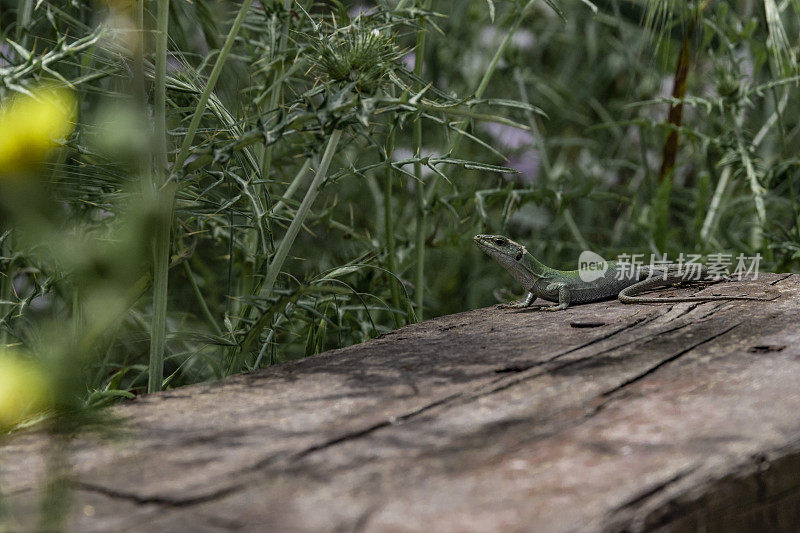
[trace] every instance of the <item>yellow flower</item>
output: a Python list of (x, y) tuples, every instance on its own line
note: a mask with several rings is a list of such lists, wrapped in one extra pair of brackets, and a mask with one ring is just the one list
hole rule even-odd
[(6, 350), (0, 350), (0, 432), (6, 431), (29, 418), (45, 410), (49, 404), (49, 397), (50, 388), (45, 374), (41, 367)]
[(17, 95), (0, 105), (0, 177), (24, 174), (31, 172), (44, 160), (56, 145), (56, 141), (69, 135), (74, 126), (74, 115), (75, 103), (73, 93), (65, 88), (40, 87), (31, 91), (32, 96), (26, 95)]

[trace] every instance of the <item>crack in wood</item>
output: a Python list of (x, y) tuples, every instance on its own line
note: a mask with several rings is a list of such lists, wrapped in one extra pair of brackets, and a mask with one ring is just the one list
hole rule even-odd
[[(742, 324), (738, 322), (733, 325), (701, 341), (695, 343), (662, 360), (658, 363), (652, 366), (645, 371), (627, 380), (615, 387), (602, 393), (600, 397), (608, 397), (613, 395), (623, 389), (651, 375), (667, 364), (673, 362), (700, 346), (716, 339), (726, 334)], [(601, 404), (601, 408), (605, 404)]]
[(418, 408), (404, 414), (393, 417), (387, 420), (359, 430), (350, 432), (313, 446), (308, 447), (292, 455), (291, 460), (299, 460), (311, 454), (351, 440), (357, 439), (370, 434), (380, 429), (399, 424), (419, 415), (434, 408), (445, 405), (463, 396), (463, 393), (456, 393), (426, 404)]
[[(537, 369), (562, 357), (598, 343), (638, 326), (642, 326), (655, 320), (663, 315), (654, 314), (649, 316), (641, 317), (621, 327), (596, 337), (584, 343), (561, 352), (547, 359), (528, 364), (512, 365), (496, 369), (494, 373), (521, 373), (533, 369)], [(512, 380), (505, 386), (492, 390), (488, 393), (504, 390), (529, 378), (520, 376), (521, 380)], [(501, 383), (509, 378), (499, 378), (488, 384)], [(530, 377), (535, 377), (542, 374), (538, 373)]]
[[(366, 436), (378, 430), (401, 423), (429, 410), (454, 400), (463, 393), (456, 393), (424, 405), (414, 410), (358, 430), (349, 432), (337, 437), (306, 448), (288, 456), (271, 456), (245, 468), (225, 474), (235, 477), (257, 472), (284, 459), (290, 463), (298, 461), (312, 454), (343, 443)], [(150, 504), (172, 507), (184, 507), (203, 503), (227, 496), (247, 486), (246, 482), (240, 482), (224, 486), (211, 493), (189, 498), (181, 499), (169, 498), (161, 496), (143, 496), (132, 492), (128, 492), (110, 488), (106, 486), (79, 481), (74, 484), (83, 490), (100, 493), (106, 496), (131, 501), (141, 505)]]
[[(305, 449), (293, 455), (291, 460), (299, 460), (313, 453), (353, 440), (369, 435), (379, 430), (393, 425), (399, 421), (406, 421), (437, 407), (447, 407), (458, 400), (467, 403), (475, 401), (541, 375), (537, 374), (526, 376), (490, 390), (467, 395), (463, 393), (457, 393), (428, 404), (405, 414), (341, 436)], [(656, 314), (641, 318), (620, 328), (597, 337), (587, 342), (558, 354), (545, 361), (524, 368), (518, 372), (522, 372), (545, 365), (563, 356), (607, 339), (638, 326), (648, 324), (667, 313)], [(684, 323), (675, 327), (657, 332), (646, 338), (654, 337), (681, 329), (692, 323)], [(700, 319), (705, 319), (722, 306), (717, 306), (704, 315)], [(675, 319), (683, 316), (695, 308), (699, 304), (695, 304)], [(631, 343), (628, 342), (608, 350), (612, 350)], [(587, 416), (592, 417), (596, 411), (594, 408)], [(697, 346), (712, 339), (708, 339), (697, 344)], [(630, 342), (641, 341), (641, 337)], [(673, 356), (672, 360), (680, 356)]]
[(98, 485), (83, 481), (76, 480), (71, 483), (77, 488), (84, 491), (97, 493), (112, 498), (126, 500), (134, 503), (138, 505), (145, 505), (152, 504), (164, 507), (173, 507), (175, 508), (186, 507), (208, 502), (227, 496), (247, 486), (247, 483), (242, 482), (222, 487), (210, 493), (186, 498), (172, 498), (161, 496), (145, 496), (131, 492), (112, 488), (102, 485)]
[[(697, 318), (696, 321), (682, 322), (673, 327), (656, 331), (642, 337), (636, 337), (628, 341), (623, 342), (593, 353), (587, 356), (572, 360), (559, 365), (547, 371), (551, 373), (594, 359), (598, 359), (599, 357), (615, 351), (621, 348), (640, 342), (646, 342), (664, 335), (675, 332), (690, 326), (699, 321), (707, 319), (723, 306), (719, 305), (713, 308), (707, 313)], [(673, 322), (688, 313), (682, 313), (682, 314), (669, 320), (669, 322)], [(692, 310), (700, 304), (693, 304), (692, 308), (688, 311)]]
[[(437, 407), (444, 407), (460, 399), (468, 402), (477, 400), (487, 395), (504, 390), (507, 386), (482, 393), (468, 396), (463, 393), (456, 393), (422, 406), (409, 412), (355, 431), (350, 432), (316, 445), (308, 447), (292, 455), (291, 460), (296, 461), (314, 453), (337, 445), (369, 435), (381, 429), (406, 421)], [(587, 342), (555, 355), (547, 360), (524, 368), (520, 372), (549, 363), (563, 356), (607, 339), (638, 326), (644, 325), (657, 319), (667, 312), (660, 314), (655, 314), (640, 318), (617, 329), (594, 338)], [(709, 313), (700, 318), (704, 318), (712, 314)], [(684, 323), (681, 327), (686, 327)], [(508, 386), (519, 383), (516, 382)]]
[(374, 515), (381, 507), (379, 504), (374, 504), (369, 506), (354, 520), (350, 529), (354, 533), (362, 532), (363, 531), (367, 531), (367, 526), (370, 520)]
[(644, 490), (615, 508), (608, 514), (612, 515), (624, 510), (636, 507), (648, 500), (666, 491), (670, 487), (698, 470), (699, 467), (696, 464), (677, 473), (669, 478), (658, 483)]
[[(643, 337), (636, 337), (630, 340), (612, 346), (584, 357), (558, 365), (552, 369), (548, 369), (543, 372), (536, 372), (523, 376), (515, 376), (515, 378), (500, 378), (489, 384), (505, 382), (500, 386), (487, 391), (485, 395), (491, 394), (502, 391), (540, 376), (544, 373), (555, 371), (596, 358), (601, 355), (612, 352), (626, 346), (645, 340), (645, 341), (688, 327), (697, 321), (706, 319), (722, 308), (724, 304), (717, 304), (705, 314), (690, 322), (684, 322), (670, 328), (656, 331)], [(534, 369), (538, 370), (543, 367), (565, 356), (613, 337), (628, 330), (646, 325), (668, 314), (674, 306), (670, 306), (665, 312), (653, 314), (639, 319), (613, 331), (597, 337), (587, 342), (557, 354), (543, 361), (528, 365), (518, 365), (514, 368), (506, 367), (494, 371), (498, 373), (512, 372), (518, 374)], [(702, 303), (694, 303), (678, 316), (671, 318), (668, 322), (673, 322), (686, 315)]]
[[(522, 383), (543, 374), (537, 373), (533, 375), (521, 376), (517, 379), (513, 379), (499, 387), (486, 391), (477, 391), (473, 394), (457, 393), (428, 404), (394, 419), (398, 421), (405, 421), (437, 407), (445, 407), (458, 400), (462, 403), (472, 402)], [(564, 351), (544, 361), (527, 366), (520, 366), (521, 370), (506, 370), (520, 373), (549, 364), (561, 357), (603, 341), (636, 327), (645, 325), (663, 316), (671, 310), (671, 305), (668, 310), (660, 314), (655, 314), (640, 318), (617, 329), (594, 338), (589, 341)], [(308, 448), (293, 455), (293, 459), (298, 460), (318, 451), (329, 448), (338, 444), (363, 437), (394, 424), (391, 419), (341, 436)], [(678, 330), (688, 326), (692, 322), (687, 322), (666, 330), (661, 330), (650, 335), (645, 338), (651, 338)], [(669, 322), (684, 316), (696, 308), (700, 304), (694, 304), (678, 316)], [(718, 305), (698, 319), (702, 320), (710, 316), (722, 306)], [(638, 338), (608, 349), (610, 351), (643, 339)], [(501, 381), (508, 378), (500, 378), (492, 383)], [(594, 410), (588, 416), (594, 415)], [(594, 355), (582, 359), (594, 357)]]
[(792, 277), (793, 274), (789, 273), (790, 274), (786, 274), (782, 277), (774, 281), (769, 283), (772, 287), (782, 282), (791, 277)]

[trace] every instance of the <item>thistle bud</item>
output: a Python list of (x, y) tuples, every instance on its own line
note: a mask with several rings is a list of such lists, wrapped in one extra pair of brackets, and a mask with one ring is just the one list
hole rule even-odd
[(355, 26), (347, 31), (330, 35), (319, 40), (315, 45), (318, 56), (316, 62), (319, 71), (331, 81), (341, 83), (355, 83), (358, 90), (367, 93), (374, 93), (380, 85), (384, 77), (390, 72), (393, 63), (399, 56), (391, 37), (375, 29), (362, 28)]

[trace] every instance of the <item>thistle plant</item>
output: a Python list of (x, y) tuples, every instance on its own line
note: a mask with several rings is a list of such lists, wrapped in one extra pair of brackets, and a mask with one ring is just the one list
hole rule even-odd
[(330, 82), (345, 84), (353, 83), (358, 92), (373, 95), (392, 70), (400, 56), (387, 28), (382, 32), (378, 27), (362, 26), (357, 22), (347, 28), (336, 30), (314, 41), (312, 45), (318, 56), (315, 60), (317, 71)]

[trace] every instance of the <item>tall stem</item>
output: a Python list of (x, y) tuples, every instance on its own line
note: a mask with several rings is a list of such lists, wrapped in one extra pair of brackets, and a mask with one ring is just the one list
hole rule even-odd
[(710, 239), (715, 228), (719, 209), (724, 195), (726, 191), (731, 173), (731, 167), (727, 166), (722, 169), (721, 177), (718, 182), (705, 218), (701, 228), (700, 239), (704, 247), (708, 247)]
[(745, 167), (745, 173), (748, 179), (753, 197), (756, 212), (757, 224), (753, 229), (751, 240), (752, 247), (757, 250), (761, 249), (764, 244), (764, 229), (766, 225), (766, 209), (764, 199), (765, 189), (760, 183), (747, 146), (744, 139), (742, 122), (732, 113), (735, 125), (734, 129), (736, 140), (738, 153)]
[[(420, 161), (422, 142), (422, 116), (417, 116), (413, 126), (413, 148), (416, 158), (414, 165), (415, 183), (415, 205), (417, 213), (417, 221), (415, 239), (416, 265), (415, 280), (415, 303), (417, 311), (418, 320), (423, 320), (424, 291), (425, 234), (426, 230), (427, 208), (425, 198), (425, 184), (422, 178), (422, 166)], [(421, 76), (424, 59), (426, 31), (423, 19), (417, 34), (415, 53), (415, 74), (418, 80)], [(430, 0), (424, 0), (423, 9), (427, 10), (430, 5)], [(416, 90), (422, 90), (421, 85), (417, 82)]]
[[(144, 58), (150, 43), (146, 41), (144, 6), (145, 0), (136, 0), (134, 10), (136, 29), (135, 49), (133, 55), (133, 77), (132, 90), (137, 112), (144, 116), (148, 116), (148, 99), (145, 81), (144, 68)], [(143, 193), (148, 194), (152, 189), (152, 155), (152, 146), (144, 143), (138, 155), (138, 165)]]
[(204, 317), (209, 325), (217, 335), (222, 336), (223, 332), (217, 323), (206, 302), (198, 285), (188, 260), (183, 262), (185, 273), (195, 295), (197, 301), (200, 307)]
[[(275, 69), (272, 85), (268, 111), (272, 111), (278, 107), (282, 94), (281, 86), (284, 69), (284, 64), (282, 59)], [(288, 36), (290, 17), (290, 8), (293, 0), (284, 0), (283, 7), (283, 12), (285, 19), (282, 27), (278, 53), (282, 54), (285, 48)], [(265, 148), (262, 164), (262, 176), (267, 180), (271, 169), (271, 165), (273, 148), (271, 145)]]
[(153, 309), (148, 377), (148, 392), (161, 391), (163, 376), (164, 354), (165, 350), (169, 254), (172, 205), (172, 191), (163, 189), (167, 178), (166, 94), (166, 55), (168, 35), (169, 7), (169, 0), (158, 0), (155, 69), (155, 93), (154, 102), (156, 169), (153, 182), (153, 194), (158, 210), (158, 218), (153, 243)]
[[(12, 279), (14, 275), (13, 268), (13, 262), (9, 259), (5, 270), (0, 277), (0, 301), (4, 301), (9, 302), (13, 301)], [(0, 257), (5, 258), (10, 258), (12, 254), (12, 248), (8, 242), (11, 238), (10, 232), (0, 237)], [(6, 323), (0, 331), (0, 345), (6, 346), (9, 342), (8, 335), (8, 326)], [(0, 303), (0, 319), (4, 319), (12, 304)]]
[[(336, 129), (331, 134), (318, 169), (286, 233), (281, 241), (269, 266), (264, 280), (262, 294), (266, 297), (270, 296), (275, 283), (296, 237), (310, 211), (311, 206), (319, 193), (321, 187), (327, 176), (329, 168), (342, 134), (342, 130)], [(249, 331), (241, 346), (241, 353), (247, 353), (253, 348), (266, 324), (263, 319), (269, 315), (264, 314)]]
[(321, 186), (327, 175), (330, 164), (342, 135), (342, 131), (337, 129), (333, 131), (329, 139), (319, 167), (306, 194), (301, 203), (284, 237), (280, 243), (273, 259), (268, 268), (265, 278), (263, 293), (267, 296), (271, 294), (274, 284), (292, 245), (319, 192)]
[[(395, 249), (394, 224), (394, 219), (392, 205), (392, 188), (393, 176), (392, 157), (394, 149), (395, 131), (392, 126), (388, 135), (386, 146), (386, 153), (385, 176), (383, 203), (384, 205), (384, 229), (387, 254), (387, 267), (391, 274), (389, 282), (391, 292), (392, 304), (395, 309), (400, 309), (400, 294), (395, 277), (397, 273), (397, 269)], [(399, 327), (399, 321), (393, 312), (395, 327)]]
[(249, 8), (253, 0), (244, 0), (232, 25), (203, 91), (199, 99), (186, 134), (177, 157), (173, 165), (173, 172), (179, 172), (189, 154), (190, 149), (209, 99), (243, 23)]
[(285, 206), (285, 201), (290, 200), (296, 191), (305, 179), (311, 164), (311, 158), (307, 158), (296, 175), (283, 194), (282, 199), (277, 202), (272, 209), (272, 213), (275, 214), (279, 213)]
[(23, 48), (27, 48), (28, 44), (28, 32), (32, 17), (34, 5), (34, 0), (18, 0), (16, 36), (17, 41)]
[(690, 69), (690, 56), (692, 39), (695, 32), (695, 27), (700, 17), (699, 10), (694, 16), (685, 34), (679, 54), (673, 80), (672, 97), (676, 103), (670, 107), (668, 114), (667, 121), (672, 126), (662, 149), (662, 161), (659, 173), (659, 182), (668, 179), (672, 179), (676, 163), (679, 144), (679, 130), (683, 123), (683, 99), (686, 93), (688, 76)]

